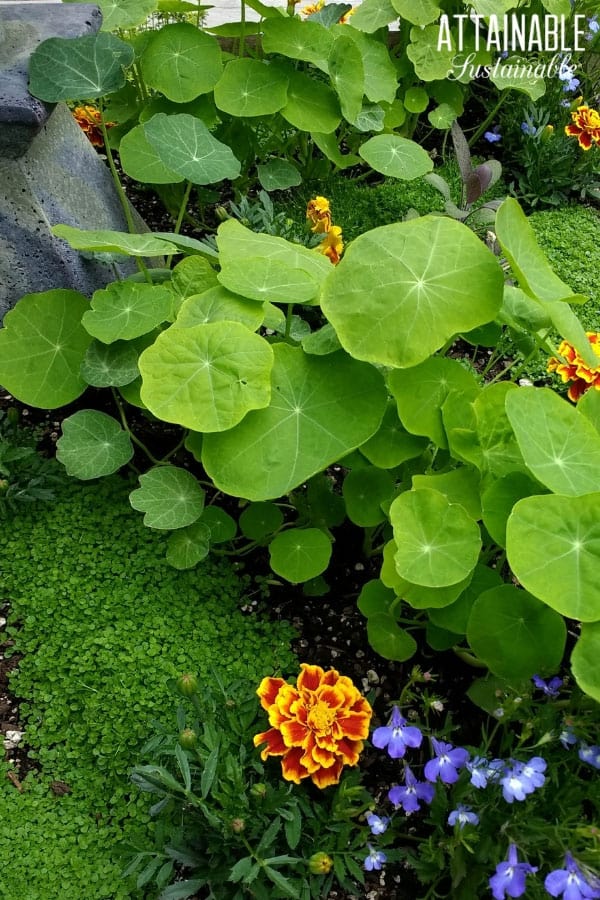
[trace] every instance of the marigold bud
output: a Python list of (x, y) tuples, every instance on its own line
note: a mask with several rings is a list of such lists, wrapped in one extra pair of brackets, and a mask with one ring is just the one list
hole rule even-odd
[(325, 875), (329, 873), (333, 865), (333, 861), (329, 855), (323, 852), (315, 852), (310, 858), (308, 862), (309, 871), (313, 874), (318, 875)]
[(197, 741), (197, 735), (195, 731), (190, 728), (186, 728), (180, 732), (179, 737), (179, 742), (182, 748), (190, 750), (195, 748)]
[(264, 800), (266, 796), (267, 792), (267, 786), (262, 783), (256, 783), (251, 787), (250, 792), (251, 796), (259, 800)]
[(4, 492), (8, 489), (9, 485), (9, 484), (8, 480), (4, 479), (0, 479), (0, 492)]
[(177, 681), (177, 690), (185, 697), (192, 697), (196, 692), (198, 685), (198, 681), (196, 676), (189, 673), (185, 673), (180, 676)]
[(217, 218), (221, 222), (226, 222), (230, 217), (225, 207), (219, 205), (215, 207), (215, 214)]
[(231, 822), (231, 828), (234, 833), (238, 834), (242, 833), (245, 829), (245, 823), (244, 819), (240, 818), (234, 818)]

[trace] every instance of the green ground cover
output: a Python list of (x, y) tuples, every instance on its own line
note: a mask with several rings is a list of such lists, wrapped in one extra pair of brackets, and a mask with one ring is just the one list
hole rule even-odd
[[(225, 681), (241, 678), (257, 683), (265, 675), (294, 665), (289, 648), (291, 628), (242, 615), (238, 607), (246, 585), (226, 562), (211, 558), (192, 571), (177, 572), (163, 560), (157, 533), (149, 530), (126, 502), (130, 485), (115, 477), (92, 485), (65, 485), (55, 502), (23, 508), (3, 526), (2, 595), (11, 600), (10, 620), (15, 652), (24, 654), (11, 688), (24, 700), (21, 709), (26, 722), (26, 739), (39, 770), (25, 777), (21, 794), (5, 776), (6, 764), (0, 764), (0, 896), (9, 900), (113, 900), (142, 896), (120, 878), (125, 846), (149, 845), (148, 801), (127, 780), (131, 766), (140, 761), (139, 750), (152, 731), (151, 721), (173, 725), (174, 703), (166, 682), (183, 671), (197, 672), (201, 680), (209, 678), (211, 667), (218, 667)], [(63, 794), (59, 783), (69, 787)]]

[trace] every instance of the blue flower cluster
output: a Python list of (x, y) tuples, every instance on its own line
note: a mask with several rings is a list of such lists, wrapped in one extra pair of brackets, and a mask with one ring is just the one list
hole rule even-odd
[[(591, 873), (585, 873), (568, 851), (565, 856), (565, 868), (554, 870), (547, 875), (544, 882), (544, 888), (549, 895), (567, 900), (592, 900), (600, 897), (600, 880)], [(519, 863), (517, 846), (511, 843), (508, 852), (507, 860), (498, 864), (495, 874), (488, 880), (494, 900), (505, 900), (506, 896), (513, 898), (521, 897), (526, 891), (526, 876), (539, 870), (525, 861)]]

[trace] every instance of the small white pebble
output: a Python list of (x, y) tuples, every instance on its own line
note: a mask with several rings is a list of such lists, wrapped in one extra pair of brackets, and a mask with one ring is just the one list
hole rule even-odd
[(367, 681), (371, 684), (377, 684), (380, 682), (380, 678), (378, 674), (373, 670), (371, 669), (366, 672), (367, 677)]
[(530, 379), (526, 378), (520, 378), (518, 382), (519, 386), (524, 387), (534, 387), (533, 383)]
[(15, 730), (9, 730), (5, 733), (4, 742), (4, 749), (7, 750), (15, 749), (19, 744), (23, 736), (23, 732)]
[(0, 628), (2, 628), (6, 625), (7, 621), (6, 618), (2, 617), (0, 617)]

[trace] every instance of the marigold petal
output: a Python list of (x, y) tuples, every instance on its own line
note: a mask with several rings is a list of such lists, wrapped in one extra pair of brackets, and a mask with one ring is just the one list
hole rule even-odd
[(345, 676), (341, 676), (336, 669), (332, 668), (323, 674), (322, 684), (327, 685), (339, 685), (343, 686), (347, 682), (353, 683)]
[(298, 690), (303, 690), (316, 691), (319, 686), (324, 675), (324, 671), (320, 666), (303, 663), (300, 665), (301, 671), (297, 679), (297, 684)]
[(303, 752), (301, 748), (290, 748), (281, 761), (283, 779), (299, 784), (301, 780), (307, 777), (311, 774), (301, 762)]
[(344, 738), (337, 743), (337, 752), (344, 765), (354, 766), (358, 763), (360, 754), (363, 748), (363, 742), (348, 740)]
[(311, 756), (315, 763), (317, 768), (321, 767), (326, 768), (331, 768), (336, 763), (337, 759), (336, 754), (330, 750), (325, 749), (321, 747), (316, 743), (311, 752)]
[(289, 748), (285, 746), (280, 731), (274, 728), (272, 728), (267, 731), (254, 736), (253, 741), (255, 748), (265, 743), (266, 745), (261, 752), (261, 757), (264, 761), (269, 756), (278, 756), (283, 755), (287, 752)]
[(369, 727), (371, 719), (371, 715), (366, 713), (352, 713), (348, 715), (340, 715), (337, 722), (342, 730), (345, 738), (358, 741), (366, 739), (369, 733)]
[(305, 745), (309, 733), (307, 726), (295, 720), (289, 720), (281, 724), (280, 729), (283, 741), (288, 748), (295, 747), (301, 747)]
[(261, 682), (256, 692), (260, 699), (262, 707), (267, 710), (273, 705), (281, 687), (287, 683), (281, 678), (265, 677)]
[(338, 709), (347, 705), (348, 698), (343, 691), (336, 685), (332, 685), (322, 684), (315, 693), (319, 702), (325, 703), (330, 709)]
[(316, 771), (321, 767), (321, 762), (315, 758), (314, 753), (316, 746), (314, 735), (309, 734), (305, 746), (305, 751), (300, 761), (306, 770), (311, 774)]
[(326, 769), (322, 768), (311, 774), (311, 779), (315, 785), (321, 789), (333, 785), (338, 784), (343, 768), (343, 764), (341, 761), (337, 761), (332, 767)]

